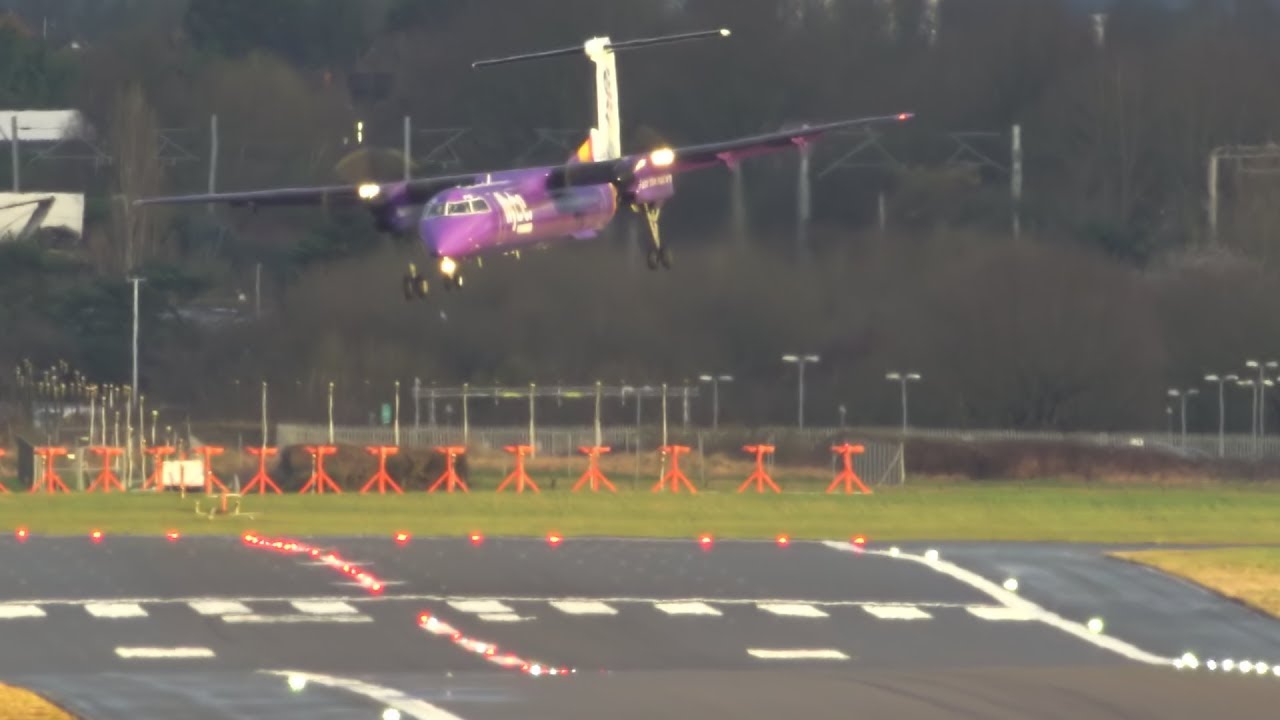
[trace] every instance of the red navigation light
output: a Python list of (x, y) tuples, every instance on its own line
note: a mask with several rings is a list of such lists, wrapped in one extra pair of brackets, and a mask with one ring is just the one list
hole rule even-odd
[(472, 533), (470, 536), (470, 540), (471, 544), (477, 546), (483, 543), (483, 536), (478, 533)]
[(90, 538), (93, 543), (100, 543), (103, 537), (103, 533), (99, 530), (95, 530), (91, 532)]
[(180, 537), (180, 533), (176, 530), (173, 530), (166, 532), (165, 537), (171, 542), (177, 541)]
[(713, 543), (713, 539), (711, 535), (707, 534), (704, 534), (699, 537), (699, 544), (701, 548), (706, 549), (710, 549)]
[(23, 527), (18, 527), (15, 533), (16, 538), (19, 543), (23, 543), (27, 540), (29, 536), (29, 532), (27, 528)]
[(900, 121), (904, 121), (909, 119), (913, 117), (913, 113), (901, 113), (896, 117)]
[(790, 541), (789, 536), (785, 534), (777, 535), (776, 541), (779, 546), (785, 546), (789, 545)]
[(563, 540), (562, 536), (557, 533), (551, 533), (547, 536), (547, 540), (550, 545), (554, 547), (559, 545)]
[(399, 545), (403, 546), (409, 541), (410, 537), (409, 533), (403, 532), (397, 532), (394, 536), (394, 541)]

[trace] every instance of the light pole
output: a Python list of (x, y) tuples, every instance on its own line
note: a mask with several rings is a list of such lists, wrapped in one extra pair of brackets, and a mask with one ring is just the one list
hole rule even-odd
[(921, 380), (921, 375), (917, 373), (906, 373), (894, 371), (886, 374), (885, 379), (891, 381), (900, 383), (901, 389), (902, 425), (902, 430), (904, 437), (908, 428), (908, 403), (907, 386), (908, 382), (917, 382)]
[(793, 363), (798, 365), (799, 396), (798, 411), (798, 428), (803, 429), (804, 425), (804, 368), (807, 363), (816, 363), (820, 361), (819, 355), (804, 355), (788, 354), (782, 356), (782, 362)]
[(1254, 411), (1257, 419), (1256, 423), (1255, 450), (1257, 443), (1257, 438), (1265, 435), (1265, 388), (1273, 383), (1265, 378), (1265, 369), (1275, 369), (1280, 366), (1280, 362), (1274, 361), (1261, 362), (1254, 360), (1247, 360), (1246, 367), (1258, 370), (1258, 379), (1255, 387), (1256, 397), (1256, 403)]
[(1226, 375), (1210, 374), (1204, 377), (1205, 381), (1218, 384), (1218, 418), (1219, 422), (1218, 435), (1218, 454), (1220, 458), (1224, 457), (1225, 451), (1224, 445), (1225, 429), (1225, 411), (1224, 388), (1226, 382), (1235, 382), (1239, 380), (1239, 376), (1232, 374)]
[(1167, 392), (1169, 397), (1180, 399), (1181, 423), (1181, 446), (1185, 448), (1186, 440), (1186, 402), (1188, 397), (1200, 394), (1197, 388), (1189, 388), (1184, 390), (1174, 389), (1170, 388)]
[(712, 428), (717, 430), (718, 426), (719, 405), (718, 398), (718, 386), (720, 382), (732, 382), (734, 378), (730, 375), (721, 375), (703, 374), (698, 377), (701, 382), (711, 382), (713, 391), (713, 409)]

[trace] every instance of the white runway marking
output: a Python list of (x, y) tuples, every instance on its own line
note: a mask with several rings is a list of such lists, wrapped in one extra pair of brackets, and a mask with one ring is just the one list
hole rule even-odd
[(798, 598), (717, 598), (713, 597), (561, 596), (417, 594), (388, 594), (373, 596), (366, 594), (352, 595), (262, 596), (203, 596), (107, 598), (103, 599), (71, 598), (24, 599), (19, 601), (0, 601), (0, 608), (20, 604), (28, 605), (81, 606), (99, 603), (127, 603), (164, 605), (214, 601), (233, 601), (242, 603), (323, 602), (367, 603), (482, 601), (533, 603), (559, 601), (595, 601), (613, 604), (694, 603), (714, 603), (718, 605), (803, 604), (819, 607), (905, 606), (935, 608), (998, 607), (976, 603), (948, 602), (907, 602), (872, 600), (817, 600)]
[(359, 611), (345, 601), (312, 601), (298, 600), (289, 603), (301, 613), (316, 615), (355, 614)]
[(1034, 613), (1024, 608), (990, 607), (969, 607), (968, 612), (979, 618), (992, 621), (1031, 621), (1037, 619)]
[(658, 602), (653, 604), (655, 608), (665, 613), (672, 615), (713, 615), (717, 616), (722, 614), (720, 611), (702, 602)]
[(14, 605), (0, 605), (0, 619), (12, 619), (46, 617), (45, 611), (36, 605), (26, 604), (16, 604)]
[(202, 615), (250, 614), (251, 610), (243, 603), (235, 601), (195, 601), (188, 604), (194, 611)]
[[(1114, 637), (1090, 632), (1083, 623), (1067, 620), (973, 572), (941, 559), (931, 560), (923, 556), (900, 552), (896, 555), (877, 550), (862, 550), (868, 554), (882, 556), (919, 563), (978, 590), (991, 597), (1007, 608), (1023, 610), (1038, 620), (1092, 644), (1133, 660), (1150, 664), (1172, 666), (1175, 658), (1161, 657)], [(846, 543), (831, 541), (823, 541), (826, 546), (845, 552), (856, 552)]]
[(215, 658), (215, 653), (208, 648), (200, 647), (116, 647), (115, 652), (119, 657), (129, 659), (168, 659), (191, 658)]
[(384, 706), (396, 709), (404, 716), (417, 720), (464, 720), (461, 717), (426, 701), (406, 694), (401, 691), (353, 679), (289, 670), (261, 670), (257, 672), (289, 678), (294, 677), (309, 683), (345, 690), (360, 695)]
[(500, 613), (479, 613), (478, 618), (483, 621), (494, 622), (516, 622), (533, 619), (529, 617), (523, 617), (514, 613)]
[(512, 608), (499, 601), (493, 600), (458, 600), (454, 601), (448, 601), (448, 605), (461, 612), (481, 614), (509, 614), (515, 612)]
[(759, 603), (758, 606), (761, 610), (778, 615), (792, 617), (805, 617), (816, 618), (829, 617), (828, 613), (810, 604)]
[(146, 617), (148, 614), (139, 604), (122, 602), (92, 603), (84, 605), (86, 611), (95, 617), (116, 619), (121, 618)]
[(929, 619), (932, 617), (929, 613), (912, 606), (884, 606), (868, 605), (863, 607), (865, 611), (881, 619), (906, 620)]
[(309, 623), (365, 623), (375, 621), (371, 616), (360, 614), (337, 614), (269, 615), (247, 614), (229, 614), (221, 616), (224, 622), (232, 624), (286, 624)]
[(794, 649), (788, 650), (766, 649), (748, 649), (748, 653), (754, 657), (762, 659), (816, 659), (845, 660), (849, 659), (845, 653), (834, 649)]
[(564, 600), (560, 601), (550, 601), (549, 604), (565, 613), (573, 615), (616, 615), (618, 610), (602, 602), (589, 600), (585, 601)]

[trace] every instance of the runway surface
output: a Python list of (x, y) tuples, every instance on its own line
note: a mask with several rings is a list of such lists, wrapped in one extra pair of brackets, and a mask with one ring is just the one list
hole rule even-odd
[[(944, 543), (856, 549), (847, 542), (713, 542), (569, 538), (557, 547), (536, 539), (468, 539), (298, 538), (375, 575), (385, 585), (378, 595), (309, 553), (284, 553), (248, 546), (237, 538), (124, 538), (31, 538), (24, 543), (0, 537), (0, 679), (34, 688), (83, 718), (378, 718), (389, 707), (405, 718), (495, 720), (504, 718), (689, 717), (775, 718), (779, 716), (921, 718), (1202, 718), (1208, 715), (1264, 716), (1280, 699), (1280, 623), (1184, 582), (1102, 555), (1105, 548), (1038, 544)], [(463, 642), (418, 627), (424, 611), (466, 636)], [(1171, 665), (1188, 651), (1196, 656), (1196, 670)], [(1002, 587), (1010, 577), (1018, 580), (1016, 593)], [(494, 662), (515, 656), (512, 668)]]

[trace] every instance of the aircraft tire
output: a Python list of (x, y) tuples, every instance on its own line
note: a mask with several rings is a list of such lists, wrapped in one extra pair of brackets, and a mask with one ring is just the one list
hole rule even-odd
[(413, 280), (413, 286), (414, 294), (419, 298), (424, 298), (427, 294), (429, 289), (427, 281), (425, 277), (419, 276)]
[(650, 249), (647, 256), (647, 265), (650, 270), (657, 270), (659, 263), (659, 251), (656, 249)]
[(670, 269), (672, 266), (672, 254), (669, 247), (663, 246), (658, 252), (658, 259), (664, 269)]

